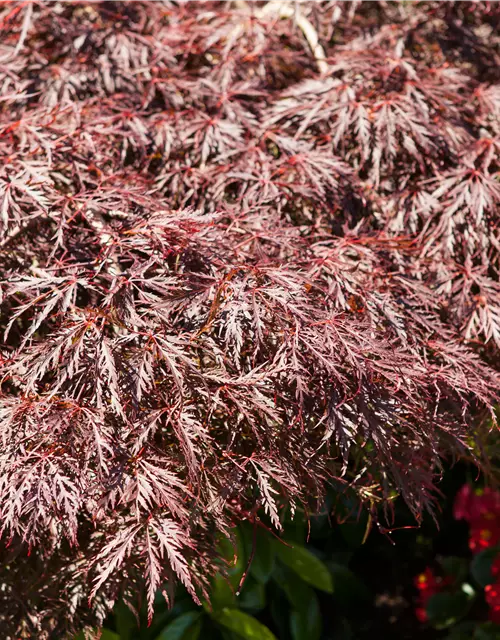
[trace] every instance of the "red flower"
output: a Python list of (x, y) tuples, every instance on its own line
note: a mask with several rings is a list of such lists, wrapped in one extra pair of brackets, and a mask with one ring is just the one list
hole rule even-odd
[(474, 491), (470, 484), (465, 484), (457, 494), (454, 506), (454, 518), (459, 519), (464, 519), (470, 524), (470, 533), (469, 546), (472, 552), (476, 553), (496, 545), (500, 542), (500, 493), (489, 488), (479, 489)]
[(495, 607), (490, 609), (489, 614), (489, 620), (495, 624), (500, 625), (500, 607)]
[(419, 592), (418, 605), (415, 610), (415, 615), (420, 622), (424, 622), (427, 620), (426, 607), (429, 598), (440, 591), (447, 581), (435, 576), (435, 575), (432, 569), (428, 567), (424, 572), (416, 576), (414, 583)]
[(471, 525), (469, 543), (469, 547), (473, 553), (478, 553), (486, 549), (497, 545), (500, 541), (500, 518), (497, 516), (490, 519), (482, 518)]
[(429, 597), (438, 591), (438, 581), (431, 568), (427, 567), (424, 572), (418, 575), (415, 579), (415, 586), (419, 591), (421, 597)]
[(491, 608), (497, 607), (500, 608), (500, 584), (492, 584), (485, 587), (485, 597), (486, 601)]
[(500, 515), (500, 493), (489, 488), (479, 489), (473, 490), (470, 484), (465, 484), (460, 490), (455, 498), (454, 511), (454, 517), (457, 519), (464, 519), (471, 523), (478, 521), (482, 518), (490, 516), (497, 517)]
[(415, 615), (419, 621), (420, 622), (422, 623), (427, 621), (427, 616), (426, 609), (423, 607), (417, 607), (415, 610)]
[(498, 554), (495, 558), (491, 566), (491, 573), (496, 579), (500, 574), (500, 554)]
[(464, 484), (456, 495), (453, 510), (454, 518), (458, 520), (463, 519), (468, 521), (475, 504), (475, 495), (470, 484)]
[(486, 601), (490, 608), (489, 619), (496, 624), (500, 624), (500, 584), (495, 584), (485, 586), (485, 597)]

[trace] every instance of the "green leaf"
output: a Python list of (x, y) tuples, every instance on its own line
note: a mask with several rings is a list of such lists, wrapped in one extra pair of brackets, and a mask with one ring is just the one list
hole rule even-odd
[(464, 591), (456, 593), (437, 593), (429, 598), (426, 608), (426, 612), (430, 623), (439, 628), (445, 628), (454, 624), (465, 615), (470, 607), (471, 600)]
[(305, 519), (300, 517), (295, 516), (293, 520), (288, 518), (285, 522), (283, 526), (287, 533), (287, 539), (294, 543), (302, 544), (305, 540), (307, 536), (307, 527)]
[(314, 594), (314, 590), (293, 571), (287, 567), (278, 565), (273, 576), (275, 582), (284, 592), (293, 609), (299, 610), (303, 607), (307, 607), (308, 601)]
[[(289, 634), (289, 604), (284, 592), (273, 580), (268, 584), (267, 591), (269, 603), (269, 609), (274, 625), (277, 629), (279, 638), (286, 638)], [(273, 573), (273, 578), (276, 576)]]
[(120, 636), (116, 633), (108, 629), (103, 629), (100, 637), (101, 639), (102, 640), (120, 640)]
[(197, 640), (201, 627), (201, 613), (197, 612), (188, 612), (181, 615), (175, 619), (163, 629), (163, 631), (157, 636), (156, 640)]
[(225, 608), (220, 611), (213, 614), (212, 617), (214, 621), (232, 631), (249, 640), (276, 640), (274, 634), (265, 626), (258, 621), (253, 617), (237, 609)]
[(188, 629), (182, 637), (182, 640), (198, 640), (201, 631), (202, 625), (202, 619), (199, 619), (195, 624)]
[(492, 623), (493, 622), (488, 622), (480, 625), (476, 627), (475, 631), (473, 636), (469, 636), (476, 640), (500, 640), (500, 630), (499, 626)]
[(138, 627), (138, 623), (134, 615), (124, 602), (120, 601), (114, 607), (113, 612), (115, 617), (116, 629), (120, 640), (131, 640), (137, 636)]
[(320, 640), (322, 629), (322, 623), (320, 609), (316, 595), (313, 591), (311, 596), (308, 600), (306, 604), (302, 605), (299, 610), (293, 610), (290, 615), (290, 628), (293, 640)]
[(225, 537), (221, 537), (218, 546), (218, 551), (221, 557), (225, 559), (229, 565), (223, 569), (227, 574), (229, 580), (235, 591), (238, 587), (242, 576), (246, 568), (246, 555), (241, 533), (236, 527), (231, 532), (233, 535), (233, 541)]
[(237, 528), (231, 531), (233, 537), (232, 540), (226, 537), (221, 537), (218, 544), (217, 549), (219, 554), (228, 564), (218, 573), (213, 577), (210, 593), (210, 603), (204, 603), (205, 610), (210, 613), (211, 606), (214, 610), (221, 609), (225, 607), (232, 607), (236, 606), (236, 590), (238, 589), (240, 581), (246, 567), (246, 556), (241, 532)]
[(500, 550), (498, 547), (493, 547), (483, 551), (475, 556), (472, 561), (470, 567), (471, 573), (479, 586), (484, 587), (494, 582), (494, 579), (491, 573), (491, 566), (495, 557), (499, 554)]
[[(369, 518), (367, 510), (360, 510), (360, 502), (354, 491), (350, 489), (346, 491), (345, 487), (334, 481), (331, 486), (336, 487), (336, 495), (338, 499), (335, 504), (335, 512), (338, 519), (336, 530), (340, 533), (350, 549), (353, 550), (361, 546), (366, 536)], [(355, 514), (360, 514), (356, 519)], [(365, 446), (369, 446), (369, 442)]]
[(220, 574), (216, 574), (212, 581), (212, 586), (210, 592), (210, 603), (214, 610), (221, 609), (228, 606), (234, 606), (236, 601), (234, 589), (228, 579)]
[(251, 577), (249, 577), (245, 583), (241, 594), (238, 599), (240, 607), (254, 611), (259, 611), (265, 607), (266, 601), (265, 586)]
[(255, 579), (264, 584), (268, 581), (274, 569), (275, 563), (275, 554), (274, 549), (270, 542), (269, 535), (259, 531), (256, 537), (255, 551), (250, 570), (251, 573)]
[[(191, 597), (188, 599), (178, 597), (176, 592), (176, 600), (174, 606), (169, 609), (165, 609), (162, 604), (166, 601), (162, 595), (163, 601), (159, 605), (155, 605), (155, 614), (151, 625), (148, 629), (147, 638), (156, 638), (159, 633), (166, 627), (166, 625), (175, 620), (182, 615), (189, 612), (192, 613), (200, 613), (199, 606), (194, 603)], [(134, 636), (133, 640), (137, 640)]]
[(293, 571), (287, 567), (278, 566), (275, 571), (273, 577), (276, 583), (285, 593), (291, 605), (289, 621), (292, 634), (293, 640), (301, 640), (307, 638), (307, 640), (319, 640), (322, 629), (322, 623), (317, 596), (313, 589)]
[(279, 541), (274, 541), (273, 545), (279, 559), (287, 566), (297, 573), (305, 582), (318, 589), (329, 593), (333, 593), (333, 582), (332, 577), (327, 567), (318, 558), (305, 548), (295, 543), (291, 546), (287, 546)]

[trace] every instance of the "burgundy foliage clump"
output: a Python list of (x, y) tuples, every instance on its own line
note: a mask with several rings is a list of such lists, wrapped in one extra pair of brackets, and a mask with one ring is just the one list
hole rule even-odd
[(208, 581), (217, 564), (216, 536), (260, 509), (279, 531), (284, 507), (314, 510), (331, 480), (349, 486), (374, 511), (400, 493), (417, 516), (431, 507), (442, 456), (480, 456), (480, 437), (500, 390), (499, 178), (500, 114), (498, 7), (491, 2), (385, 2), (239, 2), (4, 2), (0, 7), (0, 274), (2, 289), (0, 431), (0, 621), (5, 637), (61, 638), (81, 625), (99, 623), (119, 596), (133, 604), (145, 596), (151, 610), (156, 589), (180, 580), (195, 598), (206, 598)]

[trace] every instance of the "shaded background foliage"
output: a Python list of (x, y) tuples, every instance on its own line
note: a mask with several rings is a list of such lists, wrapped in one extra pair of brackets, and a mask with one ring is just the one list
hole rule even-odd
[(146, 598), (150, 620), (158, 587), (165, 583), (170, 600), (176, 578), (195, 600), (207, 598), (212, 574), (220, 566), (214, 549), (219, 536), (260, 512), (280, 532), (286, 509), (322, 509), (326, 484), (353, 491), (375, 525), (392, 526), (394, 496), (401, 494), (417, 522), (433, 505), (442, 456), (484, 459), (482, 443), (498, 393), (499, 300), (498, 173), (499, 96), (498, 9), (494, 3), (174, 3), (68, 3), (8, 2), (1, 5), (0, 82), (0, 263), (3, 294), (0, 501), (3, 540), (1, 616), (9, 637), (58, 637), (103, 620), (114, 601)]
[[(413, 516), (400, 500), (395, 504), (399, 527), (383, 533), (373, 528), (368, 535), (366, 515), (358, 520), (342, 519), (352, 507), (347, 497), (342, 505), (336, 504), (337, 522), (333, 521), (326, 512), (307, 520), (300, 513), (292, 521), (285, 519), (288, 549), (263, 527), (242, 523), (236, 532), (238, 560), (234, 565), (234, 549), (229, 545), (224, 549), (231, 564), (227, 581), (218, 573), (211, 587), (212, 607), (197, 607), (188, 595), (178, 592), (175, 607), (169, 611), (162, 597), (158, 596), (152, 626), (146, 627), (146, 610), (144, 606), (140, 627), (132, 613), (120, 602), (105, 623), (105, 639), (110, 640), (195, 640), (199, 638), (221, 638), (228, 640), (263, 638), (286, 640), (349, 640), (379, 637), (391, 639), (444, 638), (448, 640), (493, 640), (500, 635), (498, 587), (500, 524), (500, 493), (484, 488), (474, 469), (463, 465), (457, 465), (444, 474), (438, 527), (429, 516), (416, 528)], [(248, 576), (238, 596), (235, 592), (251, 558)], [(463, 509), (473, 519), (469, 527), (462, 519)], [(326, 500), (330, 507), (338, 495), (333, 491)]]

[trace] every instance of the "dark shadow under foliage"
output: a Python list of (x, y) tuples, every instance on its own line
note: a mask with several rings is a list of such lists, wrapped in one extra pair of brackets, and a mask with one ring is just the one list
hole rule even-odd
[[(467, 482), (477, 480), (476, 491), (480, 494), (483, 485), (474, 468), (459, 464), (446, 471), (440, 486), (442, 492), (438, 524), (428, 515), (417, 528), (411, 513), (401, 499), (394, 503), (398, 528), (387, 530), (369, 527), (366, 511), (359, 520), (348, 515), (354, 504), (345, 492), (339, 505), (337, 487), (329, 488), (322, 512), (307, 519), (301, 511), (290, 521), (290, 514), (283, 514), (286, 545), (276, 539), (263, 521), (241, 523), (232, 531), (235, 545), (221, 545), (230, 566), (227, 578), (217, 573), (211, 584), (211, 608), (196, 606), (184, 589), (178, 590), (174, 607), (169, 610), (160, 593), (155, 601), (155, 614), (148, 627), (146, 605), (141, 608), (139, 624), (123, 602), (119, 602), (105, 622), (105, 640), (236, 640), (260, 638), (267, 640), (368, 640), (375, 637), (390, 640), (496, 640), (500, 627), (488, 621), (489, 612), (483, 587), (491, 581), (485, 576), (493, 557), (498, 556), (499, 496), (496, 492), (496, 510), (483, 523), (497, 533), (490, 539), (483, 539), (482, 552), (472, 554), (468, 544), (471, 532), (465, 522), (456, 519), (458, 499)], [(231, 631), (240, 618), (247, 623), (239, 634)], [(424, 576), (430, 582), (424, 593), (422, 582)], [(232, 559), (236, 549), (239, 560)]]
[(86, 624), (98, 624), (119, 597), (135, 606), (145, 596), (151, 617), (159, 584), (181, 582), (194, 599), (204, 598), (216, 564), (216, 536), (262, 509), (279, 532), (285, 507), (313, 512), (321, 505), (326, 480), (351, 487), (376, 524), (392, 522), (392, 500), (400, 493), (418, 523), (424, 511), (432, 511), (442, 455), (483, 460), (481, 438), (498, 397), (500, 329), (499, 161), (498, 7), (492, 2), (252, 3), (240, 2), (137, 2), (117, 3), (4, 2), (0, 8), (0, 273), (2, 292), (0, 514), (2, 541), (0, 619), (6, 637), (61, 638)]

